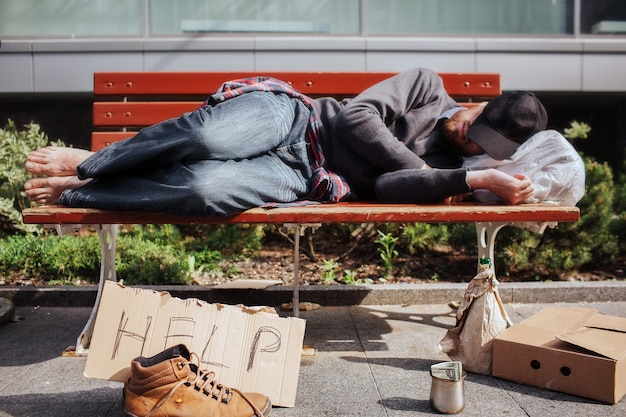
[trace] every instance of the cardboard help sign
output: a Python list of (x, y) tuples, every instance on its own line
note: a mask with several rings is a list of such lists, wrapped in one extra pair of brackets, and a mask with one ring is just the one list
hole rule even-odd
[(139, 356), (151, 357), (169, 347), (182, 343), (199, 356), (200, 368), (215, 372), (217, 380), (225, 385), (237, 388), (245, 392), (258, 392), (267, 395), (275, 406), (294, 407), (305, 327), (305, 321), (297, 318), (281, 318), (275, 312), (242, 307), (208, 303), (195, 299), (180, 299), (163, 292), (126, 287), (108, 280), (104, 288), (94, 329), (84, 373), (88, 377), (124, 382), (130, 376), (130, 361)]

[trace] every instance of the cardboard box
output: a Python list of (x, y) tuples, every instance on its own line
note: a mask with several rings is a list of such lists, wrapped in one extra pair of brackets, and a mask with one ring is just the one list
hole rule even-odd
[(130, 361), (139, 356), (152, 356), (171, 346), (182, 343), (199, 356), (200, 368), (215, 372), (217, 380), (227, 386), (234, 387), (246, 392), (259, 392), (268, 396), (275, 406), (294, 407), (297, 387), (305, 324), (304, 319), (279, 317), (273, 309), (252, 309), (247, 307), (212, 304), (195, 299), (182, 299), (171, 297), (169, 293), (127, 287), (108, 280), (104, 287), (84, 372), (87, 377), (119, 381), (126, 381), (130, 374)]
[(626, 392), (626, 318), (603, 315), (590, 308), (548, 307), (521, 323), (513, 326), (503, 332), (493, 342), (493, 376), (525, 384), (584, 397), (612, 404), (617, 403)]

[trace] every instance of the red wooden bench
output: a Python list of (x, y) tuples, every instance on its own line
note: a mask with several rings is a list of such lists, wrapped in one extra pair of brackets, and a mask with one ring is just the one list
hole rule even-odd
[[(476, 224), (478, 239), (478, 257), (489, 257), (493, 260), (496, 234), (502, 227), (510, 225), (541, 232), (547, 227), (554, 227), (560, 222), (573, 222), (579, 219), (579, 208), (547, 204), (495, 205), (466, 203), (450, 204), (389, 204), (358, 202), (269, 209), (256, 208), (228, 217), (183, 217), (151, 212), (110, 211), (49, 206), (30, 208), (23, 211), (24, 223), (52, 225), (61, 234), (84, 226), (93, 227), (99, 233), (102, 249), (102, 262), (99, 293), (91, 316), (77, 341), (76, 351), (81, 355), (88, 350), (100, 296), (105, 280), (116, 280), (115, 265), (115, 243), (118, 224), (200, 224), (279, 223), (295, 228), (293, 306), (294, 315), (298, 316), (299, 304), (298, 279), (299, 239), (304, 228), (329, 223), (442, 223), (471, 222)], [(289, 82), (299, 91), (310, 96), (335, 96), (339, 98), (353, 96), (375, 83), (393, 75), (392, 73), (298, 73), (276, 72), (267, 73), (221, 72), (133, 72), (129, 73), (95, 73), (94, 78), (94, 130), (92, 136), (92, 150), (98, 150), (110, 143), (130, 137), (136, 130), (196, 108), (225, 81), (248, 76), (267, 75)], [(483, 73), (440, 73), (449, 95), (468, 106), (501, 94), (499, 74)]]

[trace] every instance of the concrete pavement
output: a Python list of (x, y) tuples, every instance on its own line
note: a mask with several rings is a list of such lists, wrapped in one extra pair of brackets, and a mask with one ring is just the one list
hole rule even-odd
[[(449, 359), (438, 350), (438, 344), (448, 328), (453, 327), (455, 311), (442, 302), (416, 304), (367, 304), (322, 306), (319, 310), (301, 312), (301, 317), (307, 320), (305, 342), (316, 349), (315, 356), (302, 356), (296, 406), (292, 408), (275, 407), (271, 414), (276, 417), (359, 416), (377, 417), (435, 415), (429, 404), (430, 364)], [(45, 307), (15, 303), (18, 320), (0, 326), (0, 417), (13, 416), (104, 416), (121, 417), (122, 387), (120, 383), (89, 379), (82, 375), (86, 358), (61, 356), (63, 350), (74, 343), (90, 312), (90, 307)], [(613, 406), (582, 398), (526, 386), (488, 376), (469, 374), (465, 382), (466, 408), (460, 415), (465, 416), (622, 416), (626, 415), (626, 399)], [(571, 301), (566, 305), (593, 307), (605, 314), (626, 317), (626, 300), (613, 290), (614, 298), (599, 296), (603, 302)], [(514, 322), (519, 322), (546, 307), (546, 303), (517, 303), (508, 301), (506, 305), (507, 311)]]

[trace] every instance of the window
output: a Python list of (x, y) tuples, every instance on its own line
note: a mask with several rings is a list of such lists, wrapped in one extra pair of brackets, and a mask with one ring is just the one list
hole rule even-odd
[(0, 0), (0, 35), (4, 38), (28, 38), (208, 36), (225, 33), (275, 33), (352, 35), (408, 35), (556, 35), (567, 36), (592, 35), (626, 35), (626, 1), (621, 0), (296, 0), (41, 0)]
[(150, 4), (149, 19), (150, 34), (158, 35), (187, 33), (186, 34), (235, 32), (290, 33), (315, 33), (354, 34), (359, 32), (359, 0), (261, 0), (257, 1), (251, 0), (152, 0)]
[(142, 0), (2, 0), (0, 4), (0, 36), (21, 37), (68, 37), (141, 35), (143, 25)]
[(581, 33), (586, 34), (626, 34), (626, 2), (622, 0), (582, 0), (581, 7)]
[(507, 1), (497, 0), (368, 0), (367, 21), (367, 33), (372, 34), (537, 34), (573, 34), (572, 16), (573, 0), (511, 0)]

